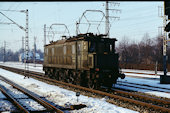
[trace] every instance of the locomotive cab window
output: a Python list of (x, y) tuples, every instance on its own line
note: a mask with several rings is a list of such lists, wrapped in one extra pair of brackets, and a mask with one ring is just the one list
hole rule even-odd
[(104, 52), (110, 53), (110, 44), (109, 43), (105, 43)]
[(111, 44), (104, 41), (99, 42), (89, 41), (89, 52), (91, 53), (95, 52), (102, 53), (107, 52), (108, 53), (112, 53), (114, 50), (114, 45)]
[(110, 52), (112, 52), (112, 45), (110, 43)]
[(89, 51), (90, 53), (95, 52), (96, 52), (96, 43), (92, 41), (90, 42), (89, 43)]
[(99, 53), (103, 53), (104, 51), (105, 46), (103, 42), (99, 42), (98, 45), (98, 51)]

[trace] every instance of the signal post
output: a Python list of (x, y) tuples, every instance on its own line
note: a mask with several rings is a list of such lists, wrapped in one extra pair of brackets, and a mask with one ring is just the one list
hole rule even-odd
[[(170, 40), (168, 40), (169, 37), (170, 39), (170, 32), (169, 34), (170, 30), (170, 21), (167, 25), (167, 21), (170, 20), (170, 3), (169, 1), (165, 1), (164, 4), (164, 10), (165, 12), (163, 18), (164, 29), (163, 42), (163, 65), (164, 75), (160, 75), (160, 84), (170, 84), (170, 76), (167, 75), (167, 62), (168, 56), (166, 55), (167, 49), (167, 44), (168, 46), (167, 42), (170, 41)], [(168, 34), (168, 38), (167, 39), (167, 34)], [(167, 18), (168, 16), (168, 20)]]

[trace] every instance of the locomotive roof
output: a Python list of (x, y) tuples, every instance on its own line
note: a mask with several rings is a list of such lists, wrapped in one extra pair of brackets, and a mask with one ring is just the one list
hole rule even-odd
[(66, 42), (72, 42), (78, 40), (82, 40), (95, 41), (99, 41), (104, 40), (104, 41), (112, 43), (113, 42), (117, 41), (117, 39), (115, 38), (104, 38), (102, 37), (107, 35), (101, 35), (103, 34), (97, 35), (92, 34), (94, 33), (87, 33), (85, 34), (80, 34), (77, 36), (70, 37), (67, 39), (58, 40), (54, 42), (49, 43), (51, 44), (44, 45), (46, 46), (58, 44), (62, 44)]

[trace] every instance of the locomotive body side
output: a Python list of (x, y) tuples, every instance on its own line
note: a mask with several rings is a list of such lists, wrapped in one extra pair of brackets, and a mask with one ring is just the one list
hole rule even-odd
[[(54, 68), (52, 67), (59, 68), (72, 69), (85, 70), (89, 70), (90, 68), (88, 66), (88, 47), (87, 49), (88, 44), (87, 41), (83, 41), (84, 40), (80, 41), (75, 42), (75, 41), (72, 42), (56, 43), (45, 46), (44, 50), (45, 52), (44, 58), (44, 62), (43, 67), (49, 67)], [(76, 42), (77, 44), (77, 55), (76, 52)], [(77, 62), (76, 60), (77, 58)], [(76, 66), (77, 64), (77, 68)]]

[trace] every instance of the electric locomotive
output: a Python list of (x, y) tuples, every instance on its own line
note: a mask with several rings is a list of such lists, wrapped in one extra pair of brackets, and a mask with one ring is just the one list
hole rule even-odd
[(43, 70), (45, 71), (45, 75), (51, 78), (70, 83), (87, 87), (91, 88), (98, 89), (102, 86), (108, 87), (111, 88), (113, 84), (116, 84), (117, 80), (119, 77), (123, 79), (125, 78), (125, 75), (120, 72), (118, 59), (119, 57), (118, 53), (116, 53), (115, 48), (115, 42), (118, 41), (114, 38), (105, 38), (105, 35), (95, 35), (92, 33), (88, 33), (84, 34), (80, 34), (76, 36), (71, 37), (56, 41), (44, 46), (44, 57)]

